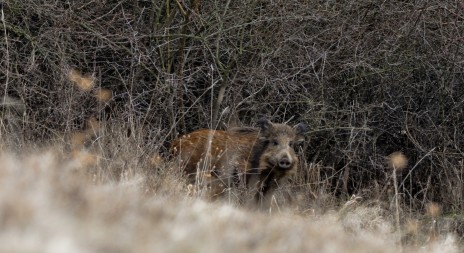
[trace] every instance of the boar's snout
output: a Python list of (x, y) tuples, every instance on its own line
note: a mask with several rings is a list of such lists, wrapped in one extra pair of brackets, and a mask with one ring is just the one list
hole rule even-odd
[(280, 168), (287, 169), (291, 167), (292, 165), (292, 160), (287, 156), (282, 157), (279, 161), (279, 163), (278, 163)]

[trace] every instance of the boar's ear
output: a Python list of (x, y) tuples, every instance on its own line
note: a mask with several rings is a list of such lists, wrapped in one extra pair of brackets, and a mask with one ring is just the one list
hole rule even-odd
[(308, 131), (308, 126), (304, 123), (298, 123), (298, 124), (294, 126), (294, 128), (296, 131), (298, 141), (302, 141), (304, 140), (304, 136)]
[(260, 128), (262, 132), (266, 132), (272, 127), (272, 123), (267, 119), (264, 117), (263, 117), (259, 119), (257, 123)]

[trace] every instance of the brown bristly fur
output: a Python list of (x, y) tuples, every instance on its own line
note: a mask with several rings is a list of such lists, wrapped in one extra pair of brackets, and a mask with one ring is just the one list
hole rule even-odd
[(171, 152), (179, 156), (181, 165), (192, 181), (200, 181), (205, 178), (214, 179), (210, 185), (214, 194), (220, 194), (228, 188), (239, 185), (256, 187), (255, 202), (261, 203), (268, 198), (277, 187), (280, 180), (294, 173), (298, 165), (298, 158), (294, 149), (295, 144), (304, 140), (303, 135), (307, 127), (301, 123), (293, 127), (283, 124), (275, 124), (266, 119), (260, 119), (258, 122), (259, 128), (252, 128), (246, 127), (229, 129), (228, 131), (203, 129), (193, 132), (173, 141), (171, 147)]

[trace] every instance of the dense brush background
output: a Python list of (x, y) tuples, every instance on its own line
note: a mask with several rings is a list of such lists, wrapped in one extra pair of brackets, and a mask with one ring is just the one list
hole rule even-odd
[[(420, 248), (433, 242), (451, 244), (450, 232), (458, 245), (463, 235), (464, 177), (464, 4), (460, 1), (365, 1), (166, 0), (138, 1), (58, 1), (6, 0), (1, 3), (0, 75), (1, 91), (0, 117), (1, 179), (0, 226), (13, 231), (25, 231), (26, 235), (2, 232), (0, 236), (13, 242), (5, 251), (31, 252), (27, 247), (44, 253), (70, 249), (103, 252), (142, 252), (173, 241), (163, 251), (184, 252), (188, 248), (194, 252), (217, 251), (222, 245), (215, 241), (220, 234), (231, 236), (242, 230), (249, 232), (249, 238), (236, 238), (238, 245), (221, 238), (231, 252), (243, 250), (272, 251), (331, 250), (299, 236), (319, 236), (317, 240), (338, 241), (342, 250), (348, 247), (355, 252), (367, 251), (393, 252), (403, 244)], [(181, 134), (200, 128), (225, 129), (232, 126), (253, 126), (262, 114), (275, 122), (306, 123), (311, 127), (305, 145), (299, 150), (302, 162), (298, 174), (278, 192), (272, 212), (276, 217), (219, 203), (202, 202), (201, 194), (189, 191), (178, 168), (168, 155), (169, 141)], [(399, 150), (408, 158), (408, 166), (394, 175), (387, 156)], [(92, 86), (83, 87), (76, 78), (91, 80)], [(322, 224), (330, 224), (322, 236), (317, 228)], [(33, 234), (39, 234), (51, 240), (45, 244)], [(48, 218), (57, 226), (51, 229), (44, 224)], [(79, 222), (102, 230), (82, 228)], [(196, 238), (202, 236), (207, 239), (202, 245)], [(207, 227), (201, 222), (221, 224)], [(112, 97), (102, 96), (102, 91), (111, 93)]]

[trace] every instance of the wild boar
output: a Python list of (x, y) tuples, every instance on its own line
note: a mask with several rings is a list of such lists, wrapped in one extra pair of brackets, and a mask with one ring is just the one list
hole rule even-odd
[(258, 120), (258, 128), (245, 127), (233, 128), (226, 131), (204, 129), (193, 132), (173, 141), (171, 145), (171, 152), (179, 156), (185, 171), (193, 181), (201, 174), (214, 179), (217, 185), (223, 186), (219, 191), (241, 184), (247, 187), (256, 187), (256, 193), (254, 199), (256, 203), (261, 203), (268, 198), (277, 187), (280, 180), (296, 172), (299, 160), (295, 151), (295, 146), (304, 141), (304, 135), (307, 130), (307, 126), (301, 122), (293, 127), (285, 124), (272, 123), (267, 118), (262, 118)]

